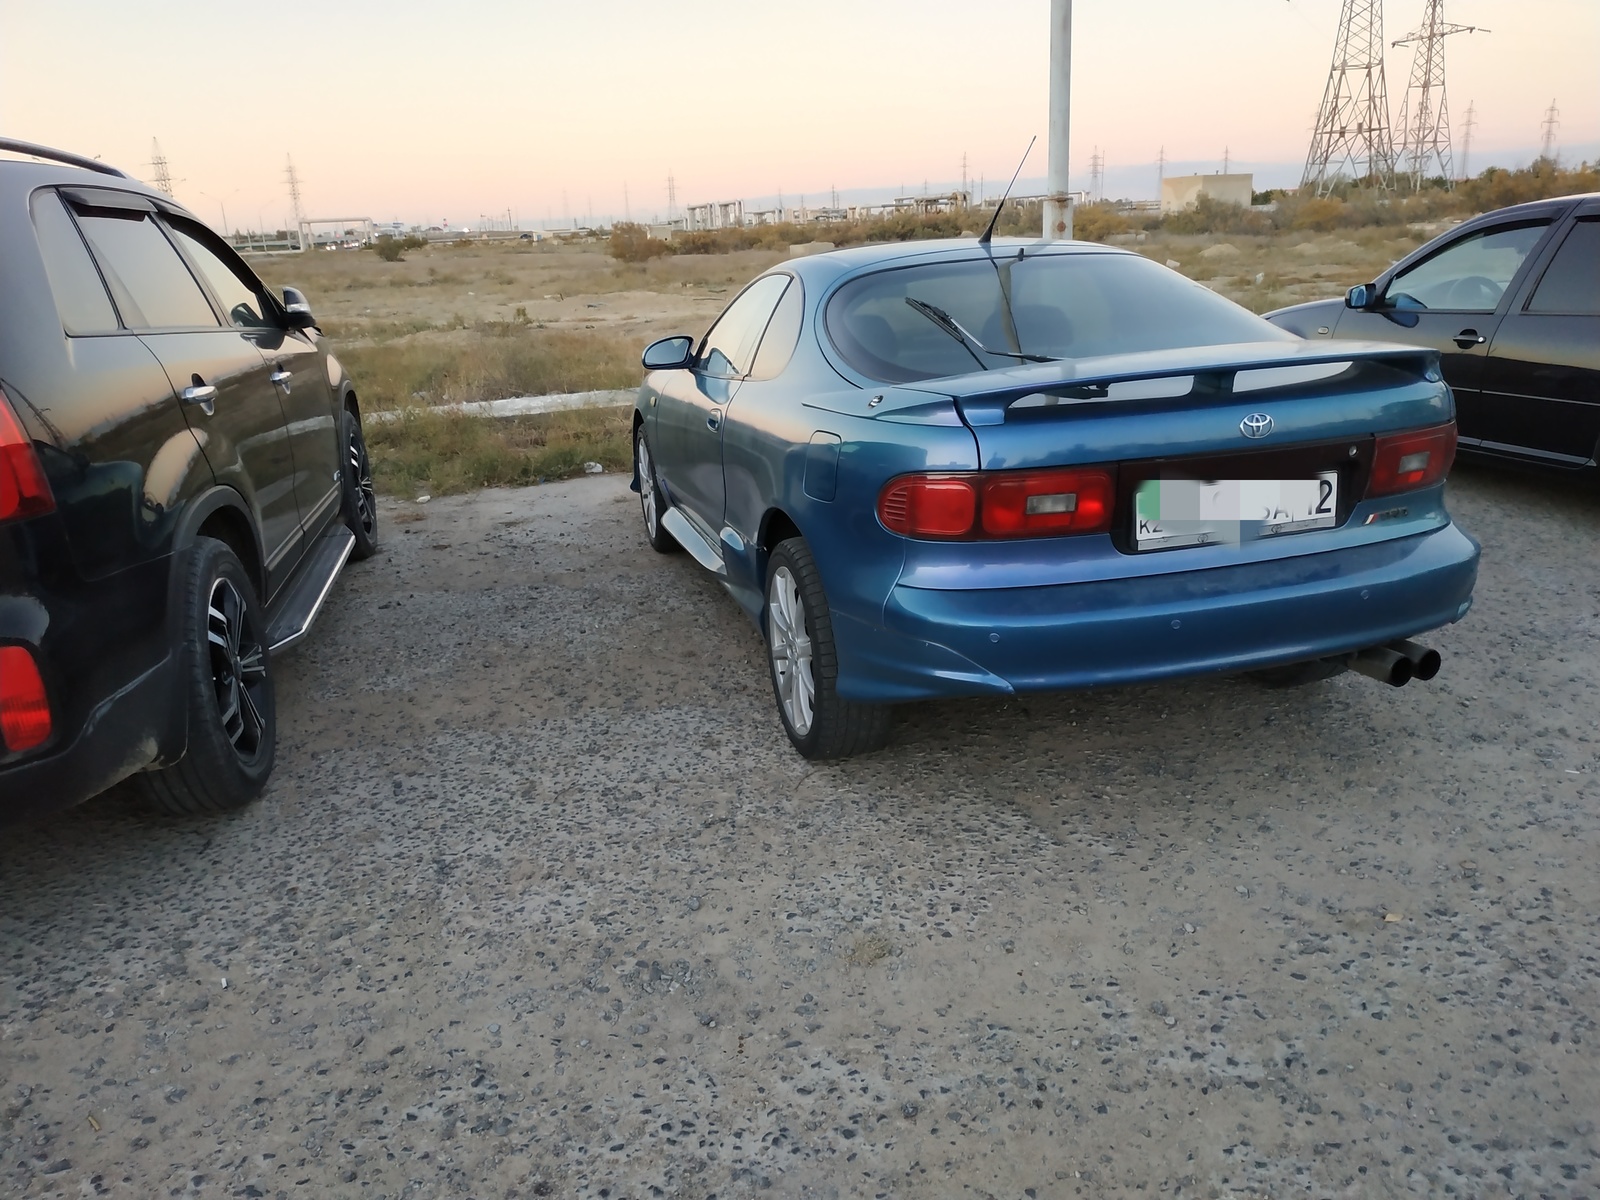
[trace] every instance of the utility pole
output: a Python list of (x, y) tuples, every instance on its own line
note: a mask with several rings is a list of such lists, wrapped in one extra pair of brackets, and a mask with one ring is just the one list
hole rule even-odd
[(1450, 131), (1445, 83), (1444, 38), (1455, 34), (1473, 32), (1477, 27), (1450, 24), (1443, 20), (1443, 0), (1427, 0), (1423, 23), (1416, 31), (1393, 43), (1395, 47), (1414, 44), (1416, 48), (1400, 121), (1401, 143), (1396, 157), (1403, 162), (1413, 190), (1420, 189), (1434, 164), (1448, 186), (1453, 186)]
[(286, 166), (285, 175), (290, 196), (292, 213), (300, 243), (300, 249), (304, 251), (310, 248), (309, 226), (304, 214), (299, 180), (292, 161), (292, 157), (286, 154)]
[(154, 175), (154, 187), (169, 197), (173, 196), (173, 184), (168, 161), (162, 152), (157, 140), (152, 137), (152, 158), (151, 163)]
[(961, 188), (961, 202), (964, 207), (967, 202), (968, 198), (968, 157), (965, 151), (962, 157)]
[(675, 175), (669, 170), (667, 181), (668, 213), (668, 219), (669, 225), (675, 218), (676, 196)]
[(1330, 71), (1302, 178), (1301, 190), (1310, 189), (1317, 196), (1327, 195), (1348, 165), (1359, 180), (1369, 180), (1386, 189), (1393, 185), (1394, 160), (1385, 75), (1381, 0), (1343, 0), (1340, 22)]
[(1094, 203), (1102, 199), (1104, 159), (1097, 146), (1091, 157), (1089, 200)]
[(1156, 198), (1159, 202), (1162, 194), (1164, 183), (1165, 154), (1163, 145), (1160, 149), (1158, 156), (1158, 185), (1156, 193)]
[(1469, 161), (1472, 139), (1472, 132), (1476, 124), (1475, 115), (1475, 102), (1470, 101), (1463, 124), (1461, 164), (1460, 168), (1462, 180), (1467, 180), (1471, 178), (1469, 171)]
[(1225, 147), (1222, 172), (1225, 175), (1229, 173), (1231, 164), (1230, 147)]
[(1046, 197), (1043, 207), (1043, 237), (1047, 240), (1070, 240), (1073, 233), (1073, 216), (1070, 195), (1070, 128), (1072, 0), (1051, 0), (1048, 132), (1049, 137)]
[(1545, 113), (1545, 118), (1542, 124), (1542, 144), (1541, 157), (1553, 164), (1555, 160), (1555, 139), (1559, 126), (1559, 112), (1553, 99), (1551, 104)]

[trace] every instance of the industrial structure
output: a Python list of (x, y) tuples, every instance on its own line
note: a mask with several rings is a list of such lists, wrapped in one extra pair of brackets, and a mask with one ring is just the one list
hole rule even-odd
[(1553, 99), (1551, 104), (1546, 111), (1542, 127), (1542, 139), (1541, 158), (1554, 163), (1556, 155), (1556, 134), (1559, 128), (1559, 111)]
[(1253, 198), (1253, 175), (1247, 173), (1221, 174), (1163, 177), (1161, 183), (1160, 211), (1163, 216), (1196, 206), (1202, 196), (1221, 203), (1234, 204), (1246, 208), (1251, 206)]
[(1416, 31), (1393, 43), (1397, 47), (1413, 44), (1416, 48), (1409, 81), (1401, 111), (1398, 160), (1413, 188), (1420, 188), (1427, 177), (1440, 176), (1451, 186), (1454, 181), (1451, 162), (1451, 138), (1445, 80), (1444, 39), (1455, 34), (1474, 32), (1477, 27), (1449, 23), (1443, 20), (1443, 0), (1427, 0), (1423, 23)]
[(153, 173), (153, 186), (171, 199), (173, 196), (173, 182), (168, 161), (161, 149), (157, 140), (152, 137), (152, 156), (151, 165)]
[(1395, 158), (1390, 124), (1384, 58), (1382, 0), (1343, 0), (1340, 22), (1331, 67), (1302, 178), (1301, 189), (1323, 197), (1341, 177), (1371, 182), (1385, 188), (1393, 185)]

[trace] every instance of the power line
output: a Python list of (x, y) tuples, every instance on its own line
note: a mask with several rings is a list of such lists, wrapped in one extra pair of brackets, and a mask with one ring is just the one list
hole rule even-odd
[(1551, 162), (1555, 161), (1555, 139), (1559, 126), (1559, 112), (1553, 99), (1545, 114), (1545, 118), (1542, 124), (1542, 146), (1541, 157)]
[(1384, 64), (1381, 0), (1344, 0), (1330, 71), (1300, 186), (1325, 196), (1349, 166), (1356, 178), (1369, 180), (1384, 188), (1393, 185), (1394, 160)]

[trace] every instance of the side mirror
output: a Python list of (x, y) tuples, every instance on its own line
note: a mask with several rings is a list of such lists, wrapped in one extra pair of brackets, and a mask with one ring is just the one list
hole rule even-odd
[(642, 355), (642, 365), (648, 370), (660, 370), (681, 369), (690, 366), (693, 360), (694, 338), (679, 335), (658, 340), (647, 346)]
[(1353, 310), (1362, 311), (1368, 311), (1377, 305), (1377, 289), (1371, 284), (1352, 287), (1347, 293), (1345, 300), (1346, 307)]
[(283, 300), (290, 328), (299, 330), (315, 328), (317, 324), (305, 296), (297, 288), (285, 287), (283, 291)]

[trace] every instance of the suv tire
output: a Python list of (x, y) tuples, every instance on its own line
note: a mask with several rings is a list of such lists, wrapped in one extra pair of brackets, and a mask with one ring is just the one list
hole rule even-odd
[(376, 500), (369, 457), (359, 416), (352, 408), (341, 408), (340, 424), (341, 468), (340, 473), (343, 519), (356, 539), (350, 557), (357, 561), (369, 558), (376, 553)]
[(134, 776), (137, 787), (154, 807), (178, 815), (227, 812), (244, 806), (261, 793), (275, 761), (275, 707), (264, 616), (249, 576), (233, 550), (221, 541), (201, 536), (188, 551), (176, 600), (181, 612), (182, 634), (177, 656), (179, 682), (187, 712), (185, 753), (174, 765)]

